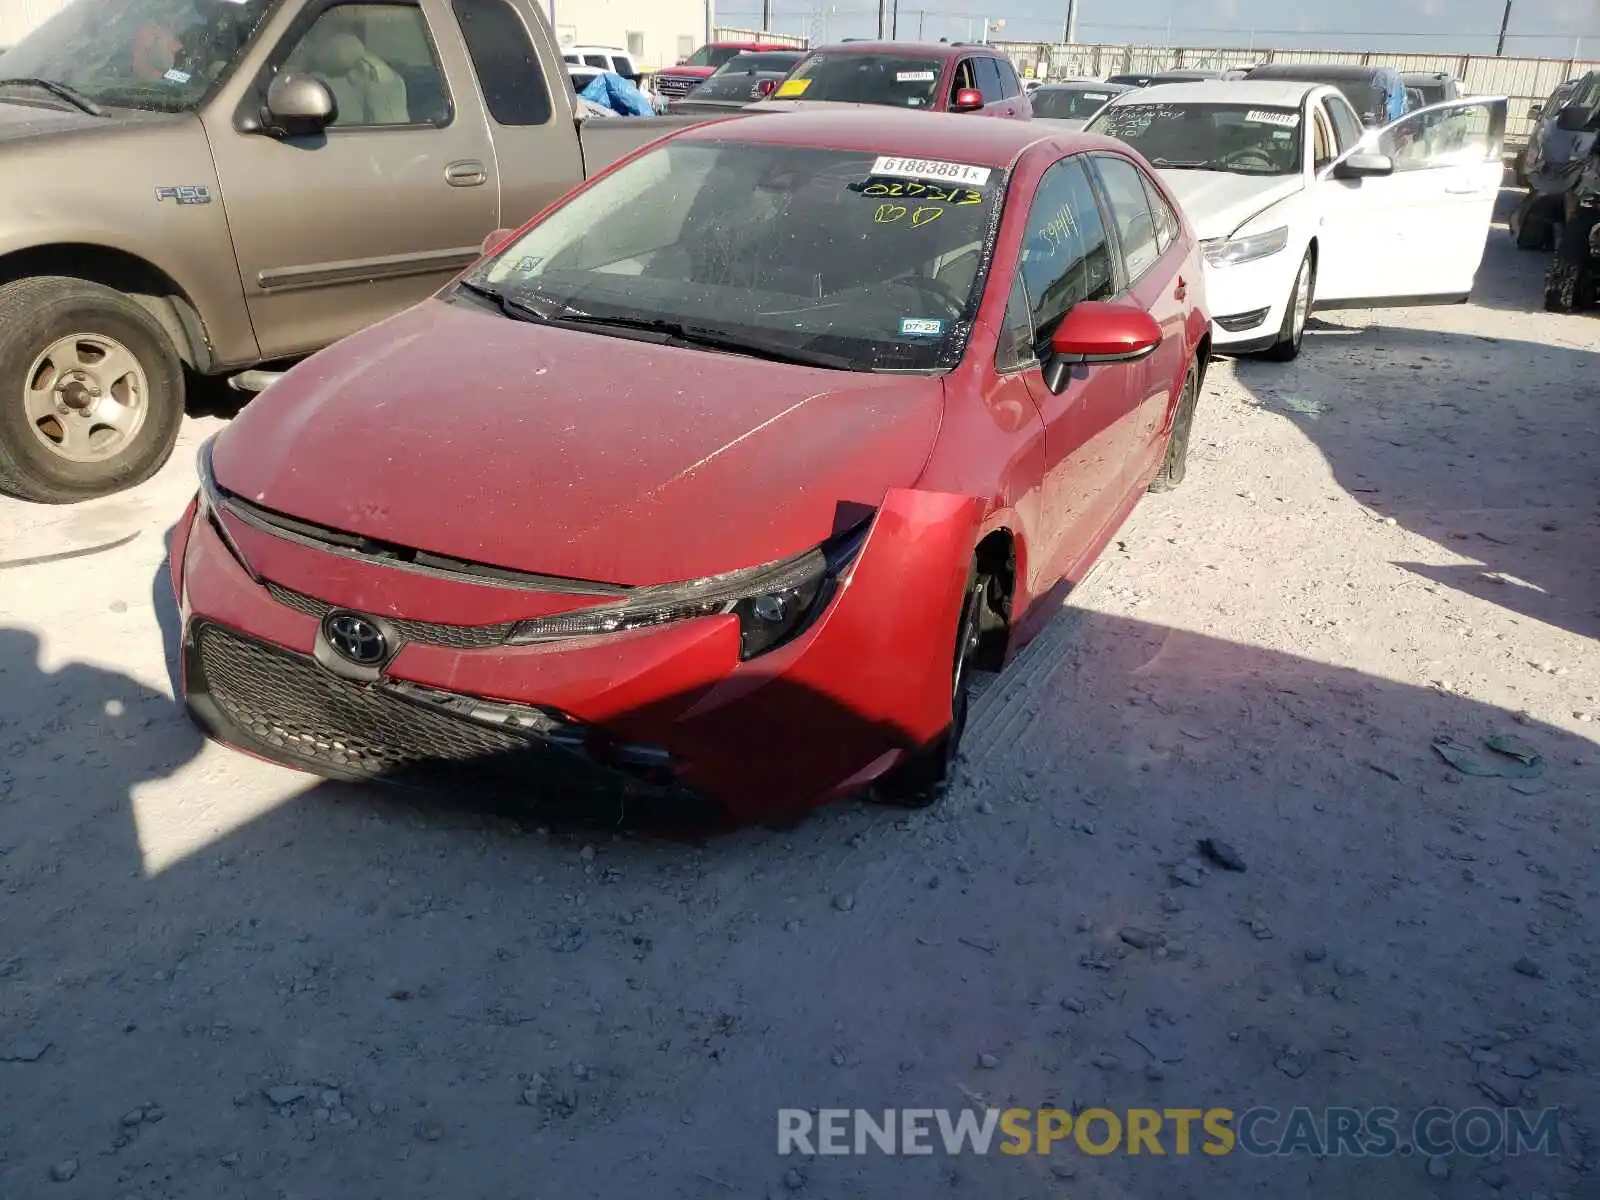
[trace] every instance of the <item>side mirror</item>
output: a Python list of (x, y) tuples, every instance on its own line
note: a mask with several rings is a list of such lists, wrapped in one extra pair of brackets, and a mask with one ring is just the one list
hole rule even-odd
[(1533, 121), (1537, 121), (1541, 119), (1544, 111), (1543, 105), (1537, 103), (1530, 106), (1527, 116), (1528, 120)]
[(517, 230), (505, 228), (495, 230), (485, 237), (481, 247), (481, 254), (487, 256), (509, 241)]
[(1394, 170), (1394, 162), (1389, 156), (1374, 152), (1357, 152), (1337, 163), (1332, 172), (1333, 178), (1345, 180), (1357, 180), (1368, 177), (1378, 177), (1391, 175)]
[(1054, 394), (1063, 391), (1072, 366), (1136, 362), (1153, 353), (1163, 340), (1162, 328), (1145, 310), (1125, 304), (1082, 300), (1067, 312), (1051, 337), (1050, 355), (1045, 367), (1045, 382)]
[(771, 79), (765, 79), (758, 82), (755, 89), (755, 93), (758, 99), (764, 99), (772, 95), (776, 90), (778, 86), (778, 81)]
[(956, 91), (951, 106), (951, 112), (968, 112), (981, 109), (984, 103), (981, 91), (971, 88), (964, 88)]
[(266, 95), (264, 131), (278, 137), (310, 136), (320, 133), (337, 120), (338, 110), (337, 101), (331, 89), (321, 80), (311, 75), (289, 73), (277, 75), (269, 84)]

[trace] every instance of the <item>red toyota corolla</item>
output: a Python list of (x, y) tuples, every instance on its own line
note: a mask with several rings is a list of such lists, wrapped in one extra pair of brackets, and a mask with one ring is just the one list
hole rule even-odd
[(857, 111), (736, 117), (687, 129), (644, 149), (552, 207), (435, 298), (312, 357), (276, 383), (201, 453), (201, 489), (172, 542), (173, 576), (182, 611), (184, 692), (193, 716), (220, 741), (326, 777), (366, 779), (424, 773), (509, 777), (532, 796), (600, 779), (633, 794), (708, 798), (742, 820), (864, 789), (913, 805), (938, 796), (965, 724), (969, 667), (997, 667), (1049, 618), (1052, 598), (1081, 577), (1145, 490), (1179, 483), (1209, 345), (1195, 238), (1158, 178), (1122, 143), (958, 116)]

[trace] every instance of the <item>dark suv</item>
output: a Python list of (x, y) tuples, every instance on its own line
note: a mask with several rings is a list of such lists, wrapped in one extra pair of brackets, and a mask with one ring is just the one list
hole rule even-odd
[(810, 53), (759, 107), (808, 105), (814, 102), (876, 105), (932, 111), (972, 112), (987, 116), (1030, 118), (1031, 109), (1011, 60), (987, 45), (960, 43), (852, 42), (820, 47)]

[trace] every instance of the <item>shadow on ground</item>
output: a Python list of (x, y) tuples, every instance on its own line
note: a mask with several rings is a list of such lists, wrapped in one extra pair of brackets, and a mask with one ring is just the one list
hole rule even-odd
[[(1594, 941), (1593, 912), (1572, 905), (1587, 884), (1549, 869), (1563, 844), (1594, 837), (1592, 744), (1469, 700), (1156, 625), (1086, 612), (1071, 633), (1072, 680), (1038, 689), (1049, 714), (1029, 729), (975, 744), (971, 778), (938, 811), (913, 816), (846, 803), (785, 834), (749, 829), (692, 848), (655, 839), (555, 830), (475, 806), (470, 784), (426, 795), (308, 783), (294, 798), (262, 807), (237, 789), (229, 751), (206, 749), (171, 704), (113, 672), (79, 665), (41, 672), (32, 635), (0, 629), (0, 864), (6, 900), (0, 931), (0, 1046), (27, 1052), (0, 1065), (0, 1194), (41, 1195), (53, 1164), (77, 1162), (66, 1196), (408, 1196), (529, 1194), (690, 1196), (763, 1195), (794, 1164), (772, 1153), (778, 1107), (1002, 1104), (1195, 1107), (1380, 1102), (1411, 1112), (1433, 1101), (1473, 1104), (1472, 1065), (1451, 1043), (1464, 1029), (1543, 1027), (1540, 1104), (1590, 1104), (1580, 1060), (1594, 1048), (1593, 964), (1548, 956), (1537, 979), (1512, 973), (1508, 946), (1535, 910)], [(1420, 1195), (1418, 1164), (1384, 1160), (1309, 1160), (1074, 1159), (1075, 1196)], [(963, 1194), (1068, 1196), (1049, 1159), (814, 1159), (807, 1187), (836, 1196)], [(1445, 768), (1418, 729), (1473, 743), (1512, 730), (1544, 764), (1537, 782), (1465, 778)], [(1180, 887), (1169, 874), (1218, 823), (1249, 855), (1248, 872)], [(197, 851), (151, 868), (155, 842), (201, 832)], [(1541, 1160), (1518, 1177), (1548, 1183), (1560, 1164)], [(1124, 924), (1162, 931), (1131, 951)], [(1287, 1045), (1305, 1066), (1291, 1077), (1280, 1065)], [(1313, 943), (1333, 944), (1331, 959), (1301, 955)], [(158, 1104), (159, 1124), (130, 1114)]]

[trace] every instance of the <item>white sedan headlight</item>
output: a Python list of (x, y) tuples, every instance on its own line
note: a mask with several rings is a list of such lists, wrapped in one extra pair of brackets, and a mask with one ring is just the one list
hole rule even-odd
[(1237, 265), (1262, 259), (1285, 249), (1288, 243), (1288, 227), (1284, 226), (1264, 233), (1229, 239), (1210, 239), (1201, 243), (1201, 248), (1208, 264), (1218, 268)]

